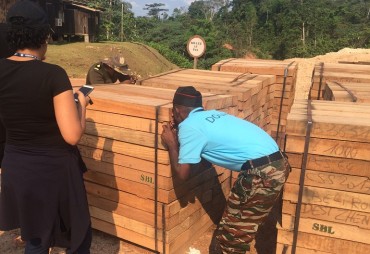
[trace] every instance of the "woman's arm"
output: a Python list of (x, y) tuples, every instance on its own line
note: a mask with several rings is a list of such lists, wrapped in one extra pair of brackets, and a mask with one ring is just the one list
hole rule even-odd
[(76, 145), (79, 141), (81, 137), (85, 130), (85, 121), (86, 107), (88, 103), (89, 99), (84, 96), (81, 92), (77, 91), (79, 101), (76, 108), (76, 103), (74, 99), (72, 90), (68, 90), (57, 95), (53, 98), (56, 119), (61, 133), (64, 139), (68, 144), (72, 145)]

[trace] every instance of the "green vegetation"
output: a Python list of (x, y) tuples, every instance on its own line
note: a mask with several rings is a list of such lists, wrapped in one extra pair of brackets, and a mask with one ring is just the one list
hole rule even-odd
[[(333, 51), (346, 47), (359, 48), (370, 48), (370, 0), (199, 0), (192, 3), (187, 10), (175, 9), (171, 15), (163, 8), (164, 4), (160, 3), (147, 4), (145, 8), (148, 12), (146, 17), (134, 17), (130, 4), (120, 0), (93, 0), (89, 3), (95, 7), (103, 8), (100, 41), (109, 40), (134, 41), (151, 45), (158, 50), (172, 62), (182, 67), (186, 67), (192, 64), (192, 59), (186, 51), (187, 40), (193, 35), (198, 34), (205, 39), (207, 46), (206, 54), (199, 59), (198, 68), (209, 69), (212, 64), (227, 57), (242, 57), (248, 54), (254, 54), (260, 58), (283, 59), (295, 57), (309, 57)], [(225, 49), (224, 44), (232, 45), (232, 49)]]

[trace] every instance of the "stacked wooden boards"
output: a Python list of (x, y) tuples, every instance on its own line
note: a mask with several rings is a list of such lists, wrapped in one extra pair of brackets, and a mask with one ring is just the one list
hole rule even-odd
[(310, 96), (311, 94), (311, 99), (322, 99), (325, 86), (326, 82), (331, 81), (335, 81), (341, 83), (370, 83), (370, 65), (366, 64), (357, 64), (323, 63), (319, 63), (315, 65), (312, 80), (313, 81)]
[(243, 74), (232, 72), (224, 72), (224, 73), (213, 71), (189, 69), (179, 69), (137, 81), (140, 86), (176, 89), (180, 86), (193, 86), (202, 93), (209, 93), (221, 95), (232, 95), (236, 97), (237, 102), (237, 106), (231, 114), (243, 119), (249, 120), (267, 131), (270, 120), (270, 116), (272, 107), (273, 91), (271, 86), (275, 81), (275, 77), (271, 75)]
[[(285, 186), (283, 196), (282, 223), (279, 227), (277, 253), (281, 254), (285, 246), (289, 254), (293, 243), (294, 227), (299, 190), (301, 172), (305, 169), (302, 200), (297, 238), (296, 253), (368, 253), (370, 249), (370, 128), (370, 105), (347, 102), (323, 101), (311, 101), (312, 117), (312, 128), (310, 134), (306, 136), (307, 120), (307, 100), (296, 100), (288, 116), (286, 149), (292, 171)], [(304, 150), (305, 142), (308, 142), (308, 152), (305, 157)], [(303, 164), (303, 158), (306, 158), (307, 163)]]
[[(230, 186), (230, 171), (203, 163), (199, 169), (194, 169), (191, 179), (185, 182), (181, 181), (172, 175), (168, 153), (161, 143), (160, 137), (162, 123), (169, 122), (171, 118), (172, 100), (175, 90), (144, 87), (129, 85), (106, 85), (96, 87), (91, 97), (95, 103), (87, 108), (87, 125), (85, 133), (79, 144), (79, 148), (89, 171), (84, 175), (93, 228), (103, 231), (147, 248), (163, 253), (179, 253), (190, 244), (220, 218)], [(227, 112), (236, 107), (235, 97), (228, 95), (220, 95), (204, 94), (203, 104), (206, 109), (219, 109)]]
[(361, 103), (370, 103), (370, 83), (354, 83), (331, 81), (327, 81), (324, 89), (323, 96), (323, 100), (340, 101), (345, 101)]
[(293, 102), (295, 94), (295, 88), (298, 66), (297, 62), (290, 62), (275, 60), (244, 59), (239, 58), (231, 58), (220, 61), (212, 66), (212, 71), (221, 71), (245, 73), (249, 73), (263, 75), (273, 75), (277, 77), (272, 89), (274, 92), (273, 108), (269, 128), (273, 137), (276, 139), (280, 147), (283, 147), (285, 132), (286, 121), (287, 115)]
[(359, 64), (366, 65), (370, 65), (370, 61), (338, 61), (338, 63), (347, 64)]
[[(237, 106), (231, 114), (250, 121), (264, 129), (271, 134), (269, 127), (270, 126), (274, 100), (274, 92), (275, 76), (271, 75), (262, 75), (246, 73), (242, 74), (234, 72), (226, 72), (186, 69), (180, 69), (137, 81), (142, 86), (151, 87), (168, 88), (175, 89), (180, 86), (192, 85), (202, 93), (209, 93), (221, 95), (233, 95), (237, 100)], [(238, 172), (232, 172), (233, 182), (237, 178)]]

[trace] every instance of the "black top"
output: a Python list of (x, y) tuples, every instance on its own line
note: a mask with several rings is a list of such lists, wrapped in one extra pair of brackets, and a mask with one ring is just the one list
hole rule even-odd
[(70, 248), (73, 254), (82, 242), (90, 224), (90, 218), (82, 174), (85, 167), (76, 146), (70, 146), (64, 140), (60, 132), (55, 118), (53, 97), (72, 88), (66, 72), (60, 67), (37, 60), (33, 60), (21, 62), (7, 59), (0, 59), (0, 117), (4, 122), (7, 133), (7, 138), (1, 172), (0, 213), (0, 230), (11, 230), (20, 227), (22, 239), (26, 241), (36, 237), (41, 239), (41, 245), (45, 247), (56, 246)]
[[(4, 23), (0, 23), (0, 58), (6, 58), (10, 56), (15, 52), (9, 48), (6, 38), (7, 33), (8, 29), (8, 25)], [(4, 143), (5, 141), (5, 129), (0, 118), (0, 143)], [(1, 157), (2, 151), (0, 151), (0, 166), (1, 164)]]
[(0, 58), (6, 58), (14, 54), (14, 50), (10, 49), (10, 48), (7, 42), (6, 38), (8, 29), (8, 25), (4, 23), (0, 23)]
[(62, 136), (56, 121), (53, 102), (53, 97), (67, 90), (72, 89), (69, 79), (65, 71), (61, 67), (36, 60), (24, 61), (23, 62), (6, 59), (0, 59), (0, 117), (4, 124), (7, 131), (7, 144), (26, 146), (48, 146), (59, 147), (67, 145)]
[[(1, 120), (0, 118), (0, 143), (5, 143), (5, 138), (6, 134), (5, 129)], [(1, 156), (0, 158), (0, 163), (1, 161)], [(1, 166), (1, 162), (0, 164)]]

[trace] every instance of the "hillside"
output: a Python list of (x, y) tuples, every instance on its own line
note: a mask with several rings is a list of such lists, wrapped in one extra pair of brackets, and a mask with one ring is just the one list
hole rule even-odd
[(106, 57), (109, 57), (115, 54), (120, 54), (125, 57), (130, 69), (135, 72), (143, 78), (177, 68), (177, 67), (168, 61), (154, 49), (143, 44), (126, 42), (92, 43), (87, 44), (82, 42), (77, 43), (61, 44), (50, 44), (46, 56), (46, 62), (47, 62), (59, 65), (65, 69), (71, 78), (85, 78), (87, 72), (91, 65)]

